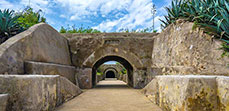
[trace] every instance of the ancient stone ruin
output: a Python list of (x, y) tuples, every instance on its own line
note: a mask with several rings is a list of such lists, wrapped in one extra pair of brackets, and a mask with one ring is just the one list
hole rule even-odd
[(82, 93), (82, 89), (89, 89), (94, 87), (98, 82), (104, 78), (96, 75), (96, 71), (104, 62), (111, 61), (117, 61), (123, 65), (127, 70), (127, 74), (122, 77), (117, 73), (121, 69), (116, 65), (104, 65), (102, 71), (105, 75), (109, 73), (113, 76), (126, 82), (130, 87), (143, 89), (142, 91), (151, 101), (159, 106), (162, 110), (169, 111), (229, 111), (229, 60), (227, 57), (221, 58), (222, 51), (218, 49), (222, 43), (217, 40), (213, 40), (211, 36), (204, 33), (200, 30), (192, 30), (193, 23), (187, 22), (177, 22), (176, 25), (172, 24), (159, 34), (149, 33), (109, 33), (87, 34), (60, 34), (50, 26), (44, 23), (38, 24), (23, 32), (11, 38), (4, 43), (0, 45), (0, 111), (51, 111), (65, 102), (77, 96)]

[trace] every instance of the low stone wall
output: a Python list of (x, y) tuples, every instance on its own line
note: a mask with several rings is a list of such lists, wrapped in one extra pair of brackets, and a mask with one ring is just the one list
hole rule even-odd
[(0, 94), (0, 111), (6, 111), (6, 107), (8, 102), (8, 96), (10, 95), (6, 94)]
[(64, 77), (60, 77), (57, 85), (58, 85), (57, 87), (58, 99), (57, 106), (58, 106), (67, 101), (75, 97), (76, 96), (77, 96), (82, 93), (82, 90), (77, 86)]
[(181, 76), (178, 75), (174, 76), (156, 76), (142, 91), (151, 101), (159, 106), (164, 110), (169, 111), (220, 111), (228, 111), (228, 107), (229, 99), (228, 100), (229, 94), (228, 89), (229, 79), (228, 77), (220, 76), (197, 76), (191, 75)]
[(75, 78), (76, 71), (75, 67), (66, 65), (62, 65), (49, 63), (35, 62), (30, 61), (26, 61), (25, 64), (25, 73), (28, 74), (41, 75), (39, 74), (44, 75), (60, 75), (66, 78), (78, 86), (78, 82)]
[(0, 75), (0, 93), (5, 93), (9, 94), (9, 99), (7, 107), (7, 111), (41, 111), (54, 110), (56, 106), (60, 105), (61, 104), (65, 101), (70, 99), (75, 96), (79, 95), (82, 91), (76, 86), (65, 78), (55, 75)]
[(128, 82), (127, 78), (129, 78), (127, 76), (129, 75), (125, 74), (123, 75), (122, 76), (122, 82), (123, 80), (126, 84)]
[[(80, 88), (85, 89), (89, 89), (93, 87), (92, 82), (92, 68), (77, 68), (76, 71), (76, 76), (77, 74), (76, 79), (78, 79), (79, 85)], [(97, 77), (93, 78), (96, 79), (96, 78)]]

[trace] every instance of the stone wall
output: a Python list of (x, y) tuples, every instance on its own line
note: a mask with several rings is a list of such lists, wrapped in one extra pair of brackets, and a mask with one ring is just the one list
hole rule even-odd
[(217, 40), (212, 38), (212, 36), (206, 34), (201, 30), (197, 29), (193, 30), (193, 23), (187, 22), (181, 21), (183, 20), (178, 20), (176, 24), (172, 24), (159, 34), (155, 37), (153, 50), (152, 57), (152, 68), (161, 70), (159, 75), (172, 75), (181, 74), (188, 75), (186, 74), (209, 75), (229, 75), (229, 58), (227, 57), (221, 58), (222, 50), (217, 49), (221, 47), (221, 42)]
[(133, 65), (133, 67), (139, 68), (151, 66), (151, 58), (153, 42), (153, 37), (158, 34), (154, 34), (150, 33), (145, 34), (137, 33), (100, 33), (98, 34), (62, 34), (69, 40), (70, 48), (72, 56), (72, 60), (74, 65), (80, 67), (84, 66), (89, 67), (93, 67), (94, 64), (100, 59), (108, 55), (117, 56), (121, 57), (125, 59)]
[(10, 95), (6, 94), (0, 94), (0, 111), (6, 111), (6, 109), (8, 102), (8, 96)]
[(168, 111), (229, 111), (228, 107), (229, 99), (228, 100), (229, 94), (228, 89), (229, 79), (228, 77), (220, 76), (205, 76), (199, 75), (201, 76), (193, 75), (180, 76), (178, 75), (173, 75), (169, 76), (158, 76), (154, 79), (143, 89), (143, 93), (154, 103), (161, 107), (163, 110)]
[(71, 65), (71, 61), (68, 44), (68, 40), (63, 37), (54, 29), (50, 26), (46, 24), (42, 23), (35, 25), (27, 30), (7, 40), (7, 41), (0, 45), (0, 65), (1, 69), (0, 70), (0, 74), (24, 74), (24, 61), (33, 61), (51, 63), (66, 65)]

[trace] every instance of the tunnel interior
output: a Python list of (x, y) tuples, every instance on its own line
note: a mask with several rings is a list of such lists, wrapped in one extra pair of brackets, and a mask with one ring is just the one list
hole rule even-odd
[(106, 72), (105, 76), (106, 74), (106, 78), (115, 78), (115, 73), (113, 71), (109, 71), (107, 72)]
[[(115, 61), (119, 63), (124, 66), (127, 71), (127, 84), (132, 87), (133, 85), (133, 68), (131, 64), (125, 59), (121, 57), (117, 56), (108, 56), (104, 57), (99, 60), (93, 65), (92, 72), (92, 83), (93, 87), (96, 86), (97, 80), (97, 76), (96, 74), (99, 67), (106, 62), (111, 61)], [(111, 72), (107, 71), (106, 74), (109, 73), (108, 76), (109, 74), (108, 78), (113, 78), (115, 76), (115, 72)]]

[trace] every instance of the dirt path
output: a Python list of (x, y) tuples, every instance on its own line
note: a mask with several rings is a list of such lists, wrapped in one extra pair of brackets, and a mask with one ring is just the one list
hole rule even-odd
[(140, 93), (140, 90), (129, 88), (124, 82), (115, 80), (111, 81), (110, 79), (109, 81), (105, 80), (107, 81), (102, 81), (98, 84), (96, 88), (88, 90), (87, 90), (83, 93), (77, 97), (57, 108), (57, 111), (161, 111), (158, 107), (149, 101), (144, 95)]

